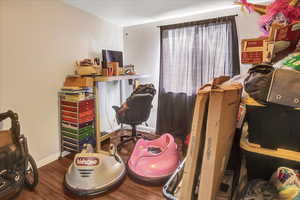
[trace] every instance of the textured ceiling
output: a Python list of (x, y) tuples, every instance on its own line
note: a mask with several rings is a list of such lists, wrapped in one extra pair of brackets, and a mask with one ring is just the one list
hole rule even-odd
[(195, 14), (205, 11), (211, 11), (215, 9), (225, 8), (232, 7), (234, 0), (63, 0), (67, 3), (71, 5), (79, 8), (99, 17), (103, 18), (115, 24), (123, 26), (127, 26), (146, 23), (160, 20), (165, 19), (184, 16)]

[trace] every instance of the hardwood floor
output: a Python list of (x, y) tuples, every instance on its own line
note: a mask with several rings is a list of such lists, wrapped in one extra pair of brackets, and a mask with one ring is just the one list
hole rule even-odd
[[(64, 191), (63, 182), (64, 175), (67, 169), (72, 162), (72, 158), (69, 156), (60, 159), (40, 168), (39, 171), (39, 177), (40, 175), (39, 183), (35, 191), (31, 191), (24, 189), (21, 194), (16, 200), (78, 200), (83, 199), (106, 200), (159, 200), (164, 199), (162, 192), (162, 186), (145, 186), (134, 182), (127, 176), (122, 184), (117, 188), (112, 191), (96, 197), (92, 198), (79, 198), (71, 195)], [(128, 144), (120, 154), (123, 158), (125, 162), (128, 158), (129, 154), (133, 148), (133, 144)], [(113, 143), (115, 143), (116, 139), (113, 139)]]

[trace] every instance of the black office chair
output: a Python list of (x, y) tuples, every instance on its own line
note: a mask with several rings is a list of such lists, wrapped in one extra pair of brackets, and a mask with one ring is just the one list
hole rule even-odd
[(118, 150), (120, 150), (123, 144), (127, 143), (131, 141), (135, 141), (143, 136), (141, 134), (137, 134), (136, 127), (136, 126), (145, 122), (148, 120), (152, 106), (152, 101), (156, 92), (156, 91), (151, 83), (150, 85), (142, 85), (137, 88), (126, 101), (126, 107), (124, 110), (124, 103), (122, 107), (114, 106), (113, 107), (113, 108), (116, 112), (116, 117), (118, 124), (127, 124), (131, 126), (132, 128), (132, 135), (125, 135), (120, 137), (121, 141), (118, 145)]

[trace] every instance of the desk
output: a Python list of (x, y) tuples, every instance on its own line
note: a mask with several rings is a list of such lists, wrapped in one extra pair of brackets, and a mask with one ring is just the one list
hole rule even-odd
[(103, 82), (120, 81), (120, 96), (122, 101), (122, 85), (121, 81), (124, 80), (128, 80), (133, 79), (133, 80), (137, 79), (141, 79), (150, 77), (149, 75), (143, 74), (137, 74), (135, 75), (128, 75), (112, 76), (106, 77), (102, 76), (98, 76), (94, 77), (93, 92), (94, 92), (95, 100), (95, 111), (96, 109), (95, 116), (95, 123), (96, 143), (96, 148), (97, 152), (100, 152), (101, 150), (101, 142), (105, 140), (110, 137), (112, 133), (107, 133), (106, 135), (102, 136), (101, 137), (100, 122), (100, 104), (99, 91), (98, 82)]

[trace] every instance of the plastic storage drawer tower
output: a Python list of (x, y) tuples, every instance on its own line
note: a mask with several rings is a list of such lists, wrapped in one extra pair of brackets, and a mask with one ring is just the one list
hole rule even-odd
[(91, 140), (93, 138), (95, 130), (94, 127), (94, 119), (95, 113), (94, 115), (95, 99), (93, 98), (89, 98), (84, 100), (78, 101), (72, 101), (66, 100), (60, 95), (60, 109), (61, 143), (61, 151), (76, 152), (80, 152), (82, 149), (84, 144)]

